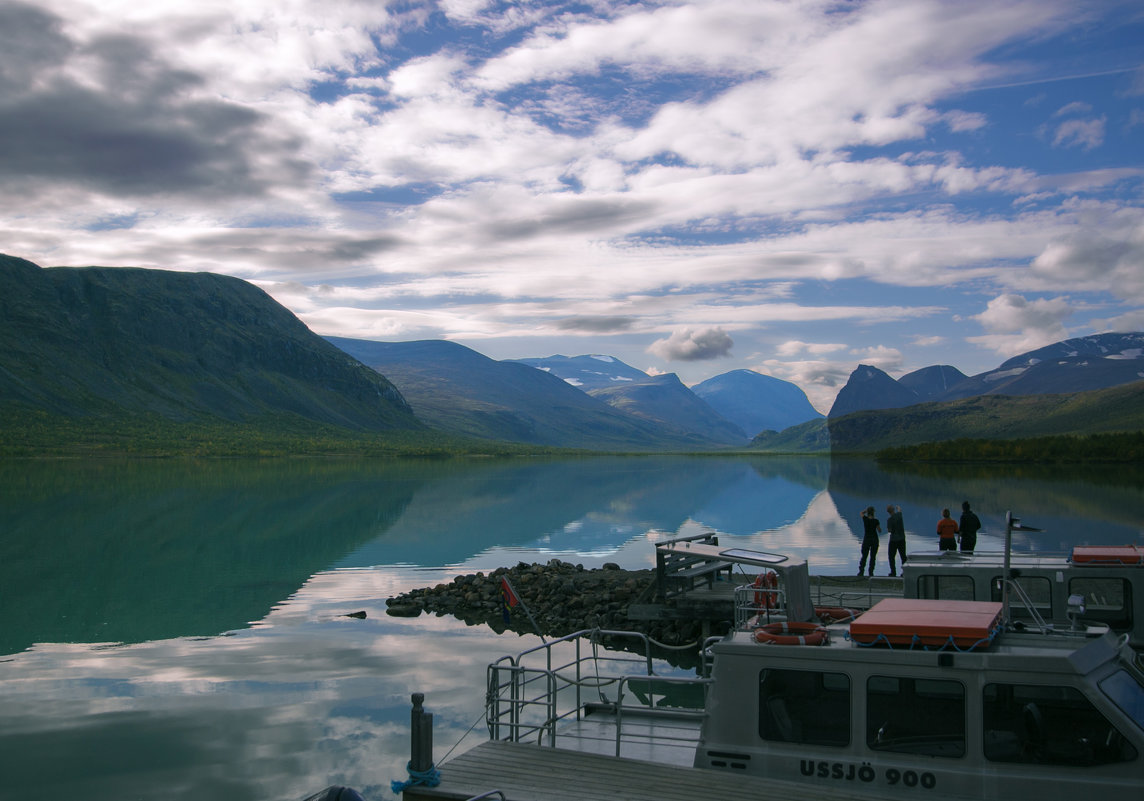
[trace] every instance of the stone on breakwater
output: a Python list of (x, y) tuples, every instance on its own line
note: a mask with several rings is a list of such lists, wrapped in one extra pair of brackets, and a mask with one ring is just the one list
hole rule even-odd
[(629, 620), (627, 610), (631, 604), (648, 602), (655, 595), (655, 570), (624, 571), (612, 562), (593, 570), (554, 559), (543, 565), (522, 562), (511, 568), (498, 568), (487, 574), (458, 575), (450, 582), (411, 591), (387, 600), (387, 613), (394, 616), (416, 616), (424, 611), (441, 615), (450, 614), (471, 625), (487, 625), (499, 634), (507, 630), (523, 634), (536, 632), (522, 606), (510, 608), (510, 623), (505, 625), (502, 614), (501, 581), (506, 576), (544, 636), (558, 637), (584, 629), (599, 628), (638, 631), (666, 645), (680, 645), (698, 641), (702, 625), (697, 621), (657, 621)]

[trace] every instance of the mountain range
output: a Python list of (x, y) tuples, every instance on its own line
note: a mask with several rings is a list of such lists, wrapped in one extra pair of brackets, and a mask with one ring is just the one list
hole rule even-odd
[[(823, 417), (810, 403), (803, 391), (794, 384), (749, 370), (735, 370), (707, 380), (688, 389), (674, 376), (652, 376), (609, 356), (596, 354), (571, 357), (560, 355), (515, 360), (560, 377), (566, 382), (617, 407), (667, 424), (690, 428), (698, 424), (701, 433), (725, 444), (739, 444), (765, 430), (776, 430)], [(695, 404), (695, 397), (704, 402)]]
[(50, 420), (110, 420), (279, 425), (295, 420), (351, 432), (404, 432), (419, 438), (439, 434), (540, 446), (602, 450), (688, 450), (743, 449), (816, 451), (861, 450), (974, 435), (1001, 438), (1059, 433), (1144, 429), (1136, 409), (1144, 389), (1144, 333), (1098, 335), (1063, 341), (1008, 360), (994, 370), (970, 377), (945, 364), (924, 368), (896, 380), (870, 365), (858, 366), (824, 419), (796, 385), (746, 370), (731, 371), (688, 388), (673, 374), (651, 376), (604, 354), (495, 361), (459, 344), (443, 341), (389, 342), (319, 337), (263, 291), (242, 280), (212, 274), (119, 268), (43, 268), (21, 259), (0, 255), (0, 430)]
[[(662, 425), (649, 415), (630, 414), (584, 392), (556, 376), (517, 361), (495, 361), (457, 343), (437, 340), (388, 342), (331, 337), (328, 341), (395, 382), (417, 416), (430, 427), (453, 434), (550, 446), (621, 450), (643, 450), (709, 447), (718, 444), (694, 432)], [(740, 432), (737, 444), (745, 444), (747, 438)]]
[(861, 411), (901, 408), (928, 401), (951, 401), (986, 395), (1020, 396), (1070, 393), (1104, 389), (1144, 379), (1144, 332), (1107, 333), (1066, 340), (1013, 357), (992, 370), (970, 377), (949, 366), (932, 366), (906, 375), (896, 381), (884, 372), (870, 365), (861, 365), (853, 371), (847, 383), (839, 393), (828, 415), (832, 419)]

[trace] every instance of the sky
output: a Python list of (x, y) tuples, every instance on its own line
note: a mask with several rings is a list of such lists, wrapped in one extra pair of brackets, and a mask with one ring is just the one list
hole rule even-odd
[(1144, 5), (1135, 0), (717, 0), (686, 2), (431, 0), (41, 0), (0, 2), (0, 251), (46, 266), (136, 266), (227, 274), (255, 283), (319, 334), (389, 341), (448, 338), (497, 359), (605, 353), (652, 374), (675, 372), (688, 385), (742, 367), (797, 383), (823, 413), (857, 364), (872, 364), (895, 377), (932, 364), (950, 364), (972, 376), (1012, 356), (1062, 339), (1110, 331), (1144, 331)]

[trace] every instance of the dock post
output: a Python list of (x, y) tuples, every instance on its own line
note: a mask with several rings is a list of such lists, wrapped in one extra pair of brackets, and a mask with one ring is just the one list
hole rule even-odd
[(424, 693), (413, 693), (412, 697), (411, 726), (411, 758), (407, 766), (409, 779), (405, 781), (395, 780), (391, 782), (391, 790), (396, 795), (403, 795), (406, 790), (416, 785), (435, 787), (440, 783), (440, 773), (433, 764), (432, 723), (432, 714), (425, 712), (422, 706), (424, 699)]
[(412, 700), (413, 706), (411, 712), (411, 751), (410, 770), (413, 775), (428, 773), (433, 770), (433, 734), (432, 730), (433, 718), (432, 713), (425, 712), (422, 706), (424, 699), (424, 693), (412, 693)]

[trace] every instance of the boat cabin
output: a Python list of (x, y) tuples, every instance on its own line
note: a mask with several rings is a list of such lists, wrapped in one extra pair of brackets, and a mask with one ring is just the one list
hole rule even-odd
[(1003, 602), (1007, 590), (1011, 595), (1008, 606), (1011, 621), (1024, 625), (1045, 621), (1068, 629), (1085, 623), (1105, 624), (1114, 632), (1128, 635), (1133, 648), (1144, 648), (1144, 628), (1136, 624), (1144, 621), (1144, 550), (1135, 546), (1077, 546), (1068, 554), (1043, 555), (1016, 553), (1009, 554), (1009, 587), (1004, 580), (1006, 575), (1005, 554), (985, 552), (971, 553), (945, 552), (911, 554), (903, 570), (903, 591), (906, 598)]
[(780, 643), (757, 630), (738, 630), (710, 647), (714, 660), (702, 729), (693, 764), (698, 768), (741, 773), (845, 792), (873, 792), (885, 797), (1069, 800), (1098, 792), (1103, 801), (1139, 799), (1144, 775), (1144, 676), (1137, 653), (1111, 632), (1097, 637), (1005, 631), (1000, 602), (886, 598), (851, 622), (828, 626), (820, 645)]

